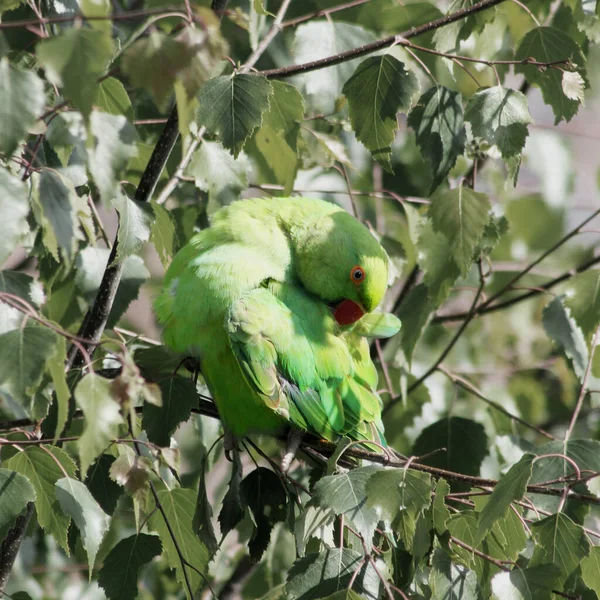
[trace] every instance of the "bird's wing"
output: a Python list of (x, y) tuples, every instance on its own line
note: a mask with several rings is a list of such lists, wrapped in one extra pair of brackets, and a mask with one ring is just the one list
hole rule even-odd
[[(296, 426), (333, 440), (344, 434), (360, 439), (382, 439), (380, 421), (381, 403), (375, 391), (377, 374), (362, 343), (367, 341), (356, 334), (348, 335), (341, 334), (327, 306), (294, 285), (272, 283), (245, 295), (233, 305), (228, 315), (226, 324), (232, 348), (249, 382), (270, 407), (286, 417)], [(378, 430), (374, 438), (373, 426)]]

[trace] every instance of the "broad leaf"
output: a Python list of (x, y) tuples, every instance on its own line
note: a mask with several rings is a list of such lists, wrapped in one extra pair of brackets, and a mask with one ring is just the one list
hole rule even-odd
[(237, 158), (249, 136), (262, 123), (262, 115), (269, 107), (269, 97), (272, 92), (271, 85), (265, 77), (259, 75), (243, 74), (235, 74), (230, 76), (222, 76), (209, 80), (201, 90), (198, 97), (200, 105), (197, 117), (200, 125), (204, 125), (211, 133), (218, 134), (223, 145)]
[[(423, 456), (434, 452), (436, 453), (419, 460), (425, 464), (469, 475), (479, 475), (480, 466), (487, 453), (487, 437), (482, 425), (474, 421), (460, 417), (451, 417), (441, 419), (424, 429), (415, 442), (412, 453), (416, 456)], [(437, 451), (444, 447), (444, 451)]]
[(150, 239), (151, 229), (154, 218), (153, 208), (149, 204), (135, 201), (120, 193), (113, 203), (119, 214), (119, 221), (117, 255), (115, 261), (119, 262), (131, 255), (139, 252), (143, 244)]
[(193, 520), (193, 526), (196, 533), (212, 555), (218, 550), (218, 543), (215, 534), (212, 521), (213, 513), (212, 507), (208, 499), (206, 487), (206, 475), (207, 471), (206, 466), (207, 458), (206, 453), (201, 460), (199, 484), (196, 507)]
[(137, 153), (136, 141), (137, 137), (135, 130), (125, 116), (93, 111), (91, 117), (91, 131), (93, 138), (93, 144), (88, 144), (89, 169), (100, 192), (101, 198), (106, 205), (114, 199), (120, 197), (120, 183), (129, 162)]
[(106, 515), (83, 483), (71, 478), (63, 478), (56, 482), (56, 496), (64, 513), (71, 517), (75, 525), (79, 529), (83, 546), (87, 554), (90, 580), (98, 550), (110, 523), (110, 517)]
[(335, 514), (344, 515), (362, 537), (369, 548), (372, 543), (372, 539), (375, 528), (381, 517), (367, 499), (367, 494), (370, 487), (370, 479), (380, 468), (375, 466), (370, 466), (351, 470), (347, 473), (324, 477), (316, 483), (311, 501), (311, 505), (333, 510)]
[[(584, 59), (580, 49), (576, 42), (564, 31), (551, 27), (536, 27), (528, 32), (521, 41), (515, 55), (516, 61), (531, 58), (539, 62), (550, 62), (564, 60), (569, 60), (579, 67), (583, 67)], [(577, 113), (580, 103), (579, 99), (571, 99), (565, 95), (562, 83), (562, 78), (564, 67), (560, 69), (554, 68), (541, 69), (531, 65), (517, 65), (514, 72), (524, 74), (529, 83), (538, 85), (541, 89), (545, 102), (551, 106), (555, 115), (555, 125), (563, 119), (569, 121)]]
[(287, 494), (279, 477), (271, 470), (263, 467), (259, 467), (253, 471), (241, 482), (240, 491), (252, 515), (255, 527), (248, 545), (251, 558), (256, 561), (260, 560), (269, 543), (274, 524), (285, 520), (287, 513)]
[(579, 274), (569, 280), (565, 290), (565, 295), (564, 304), (588, 341), (592, 337), (600, 323), (600, 270), (591, 270), (586, 272)]
[(346, 590), (355, 572), (359, 571), (354, 581), (353, 590), (369, 600), (377, 600), (380, 596), (381, 583), (377, 573), (369, 561), (365, 563), (363, 554), (346, 548), (342, 549), (335, 548), (318, 554), (310, 554), (296, 561), (289, 572), (286, 588), (287, 593), (290, 600), (314, 600), (318, 598), (323, 598), (340, 590)]
[(367, 485), (368, 506), (376, 508), (379, 516), (385, 521), (391, 523), (405, 511), (413, 514), (415, 517), (429, 506), (431, 502), (432, 482), (429, 474), (407, 469), (386, 469), (374, 473), (370, 478)]
[(0, 391), (7, 391), (26, 411), (30, 409), (34, 390), (40, 382), (47, 360), (54, 355), (57, 341), (57, 334), (50, 329), (35, 325), (30, 320), (27, 325), (0, 335)]
[(432, 514), (434, 527), (438, 535), (443, 535), (447, 528), (446, 524), (450, 515), (448, 508), (445, 503), (445, 498), (448, 493), (450, 493), (450, 487), (446, 480), (440, 478), (437, 483), (435, 490), (435, 496), (432, 507), (433, 509)]
[[(293, 47), (295, 63), (305, 63), (328, 57), (376, 40), (373, 33), (357, 25), (322, 19), (324, 20), (312, 20), (297, 27)], [(318, 112), (329, 113), (335, 111), (335, 104), (344, 84), (352, 75), (359, 63), (359, 58), (351, 61), (342, 62), (329, 68), (315, 71), (301, 75), (299, 79), (313, 108)]]
[(423, 281), (427, 287), (428, 295), (434, 307), (440, 306), (447, 298), (453, 285), (460, 275), (460, 271), (454, 258), (448, 238), (443, 233), (435, 232), (430, 219), (422, 219), (419, 228), (419, 235), (416, 246), (418, 263), (424, 274)]
[(474, 258), (474, 251), (482, 237), (489, 219), (489, 213), (491, 206), (488, 196), (482, 193), (478, 193), (460, 184), (458, 188), (438, 194), (433, 198), (429, 211), (434, 230), (445, 235), (448, 241), (452, 255), (463, 276), (467, 275)]
[(143, 415), (142, 426), (151, 442), (164, 447), (169, 447), (171, 436), (180, 423), (188, 420), (191, 413), (191, 409), (197, 406), (198, 399), (195, 385), (189, 378), (174, 376), (163, 379), (159, 382), (162, 398), (162, 406), (158, 406), (145, 402), (143, 408)]
[(556, 565), (550, 564), (540, 565), (540, 566), (523, 569), (516, 568), (510, 572), (504, 572), (496, 574), (493, 578), (491, 584), (494, 600), (546, 600), (552, 597), (551, 591), (555, 587), (555, 583), (560, 574), (560, 570)]
[(12, 526), (15, 518), (23, 512), (29, 502), (33, 502), (36, 498), (36, 492), (27, 478), (19, 473), (5, 468), (0, 468), (0, 532), (5, 532), (5, 528)]
[(0, 111), (0, 130), (2, 134), (0, 138), (0, 150), (9, 158), (15, 150), (18, 145), (25, 137), (29, 129), (33, 125), (44, 110), (45, 98), (43, 81), (32, 71), (26, 71), (9, 65), (8, 57), (0, 58)]
[(112, 464), (116, 461), (115, 457), (108, 454), (101, 454), (88, 470), (85, 484), (88, 489), (104, 511), (109, 515), (113, 514), (117, 505), (118, 500), (123, 493), (122, 488), (110, 478), (109, 474)]
[(185, 43), (165, 34), (155, 30), (147, 37), (137, 40), (125, 51), (122, 62), (124, 71), (137, 88), (144, 88), (150, 92), (159, 110), (164, 111), (173, 92), (173, 87), (178, 73), (191, 64), (196, 49), (190, 47)]
[(130, 99), (125, 88), (121, 82), (113, 77), (108, 77), (100, 82), (97, 89), (97, 94), (95, 104), (105, 113), (113, 115), (124, 115), (128, 120), (132, 120), (134, 112), (131, 103)]
[[(112, 328), (127, 309), (129, 305), (138, 295), (141, 286), (150, 275), (144, 264), (142, 259), (137, 256), (130, 256), (125, 259), (123, 274), (108, 321), (107, 327)], [(109, 249), (88, 247), (78, 253), (76, 261), (76, 283), (78, 288), (90, 303), (94, 300), (107, 264), (110, 253)]]
[(155, 536), (141, 533), (121, 540), (108, 554), (98, 574), (98, 583), (104, 590), (109, 600), (130, 600), (138, 596), (138, 578), (140, 568), (160, 554), (162, 549), (160, 539)]
[(38, 219), (42, 226), (44, 244), (57, 262), (65, 261), (70, 263), (73, 257), (76, 246), (77, 229), (78, 225), (76, 220), (75, 207), (77, 196), (73, 183), (66, 178), (50, 170), (43, 170), (40, 175), (37, 190), (37, 200), (39, 204), (40, 212)]
[(247, 157), (243, 152), (235, 158), (218, 142), (204, 141), (195, 153), (186, 171), (188, 175), (193, 177), (195, 184), (199, 189), (208, 193), (211, 200), (216, 203), (216, 208), (229, 203), (239, 197), (240, 192), (248, 187), (248, 176), (251, 166)]
[(428, 289), (426, 285), (422, 283), (414, 287), (407, 295), (402, 303), (398, 312), (398, 317), (403, 324), (400, 335), (401, 337), (401, 345), (405, 358), (410, 364), (414, 349), (421, 336), (423, 330), (426, 324), (436, 307), (429, 298)]
[(572, 362), (574, 370), (578, 377), (582, 379), (585, 373), (588, 361), (588, 349), (582, 332), (574, 321), (564, 308), (560, 298), (554, 298), (544, 309), (542, 317), (542, 322), (545, 330), (549, 337), (563, 348), (565, 353)]
[(227, 491), (223, 499), (221, 510), (218, 517), (223, 538), (243, 519), (247, 506), (244, 497), (241, 492), (241, 484), (243, 476), (243, 469), (238, 450), (233, 452), (232, 471)]
[(391, 171), (391, 147), (397, 128), (397, 112), (407, 113), (410, 108), (414, 97), (419, 91), (418, 78), (410, 71), (406, 70), (404, 64), (389, 54), (369, 57), (360, 64), (350, 79), (345, 83), (342, 91), (348, 99), (350, 119), (358, 140), (362, 142), (371, 152), (374, 159), (378, 161), (386, 170)]
[(594, 546), (591, 550), (589, 555), (581, 561), (581, 568), (583, 581), (589, 588), (595, 591), (597, 595), (600, 595), (600, 546)]
[(466, 140), (466, 132), (464, 124), (462, 103), (460, 94), (441, 86), (437, 86), (429, 89), (421, 96), (408, 116), (408, 125), (413, 128), (416, 134), (416, 140), (423, 155), (430, 161), (433, 171), (433, 180), (431, 191), (435, 190), (444, 180), (454, 165), (459, 155), (463, 153)]
[[(207, 549), (194, 532), (192, 525), (196, 502), (196, 493), (192, 490), (179, 488), (171, 490), (162, 490), (157, 493), (164, 512), (164, 518), (161, 512), (155, 511), (149, 521), (150, 528), (158, 533), (163, 546), (164, 552), (168, 565), (175, 570), (177, 579), (185, 591), (188, 600), (192, 600), (189, 595), (184, 574), (181, 568), (186, 568), (187, 578), (190, 582), (194, 594), (204, 581), (200, 574), (207, 572), (209, 554)], [(185, 561), (194, 567), (182, 566), (181, 559), (165, 521), (166, 517)]]
[[(526, 96), (520, 92), (499, 86), (487, 88), (479, 91), (471, 97), (465, 111), (465, 120), (471, 123), (473, 135), (484, 139), (491, 144), (496, 145), (510, 166), (514, 184), (518, 173), (518, 165), (520, 165), (520, 156), (525, 144), (528, 133), (527, 125), (532, 122)], [(509, 161), (516, 158), (514, 162)]]
[(161, 261), (163, 267), (167, 268), (176, 252), (179, 246), (179, 242), (176, 229), (176, 225), (172, 213), (159, 204), (153, 203), (151, 206), (154, 216), (151, 226), (150, 240), (154, 245)]
[(0, 171), (0, 196), (3, 200), (0, 204), (0, 266), (10, 256), (19, 245), (29, 230), (26, 218), (29, 212), (29, 205), (26, 185), (11, 174), (1, 166)]
[(77, 443), (79, 449), (81, 465), (81, 473), (85, 476), (90, 465), (107, 447), (113, 438), (118, 437), (119, 425), (124, 423), (119, 404), (113, 398), (110, 381), (92, 373), (85, 376), (78, 384), (74, 393), (77, 404), (83, 411), (85, 419), (84, 430)]
[(95, 30), (81, 27), (66, 29), (60, 35), (44, 40), (37, 45), (36, 50), (37, 59), (45, 69), (46, 75), (51, 82), (63, 88), (65, 95), (81, 111), (85, 118), (89, 117), (97, 92), (97, 79), (103, 75), (113, 55), (113, 44), (112, 39), (108, 31)]
[(531, 567), (547, 564), (553, 564), (559, 567), (561, 572), (559, 582), (563, 582), (579, 567), (581, 562), (591, 551), (590, 543), (582, 527), (576, 524), (563, 513), (559, 513), (535, 522), (532, 526), (532, 533), (536, 546), (530, 562)]
[(448, 600), (481, 600), (483, 597), (477, 581), (476, 573), (466, 568), (452, 562), (452, 561), (446, 552), (440, 549), (435, 549), (431, 559), (431, 570), (429, 574), (429, 583), (432, 593), (432, 598)]
[(19, 473), (26, 477), (35, 491), (35, 503), (37, 518), (40, 525), (47, 533), (52, 535), (58, 544), (69, 554), (67, 535), (70, 519), (61, 509), (56, 496), (55, 483), (67, 474), (71, 477), (75, 477), (76, 465), (68, 454), (60, 448), (44, 445), (39, 447), (33, 446), (26, 447), (23, 452), (18, 452), (5, 463), (6, 467)]
[(512, 502), (522, 499), (526, 491), (527, 486), (532, 474), (532, 467), (534, 458), (534, 454), (525, 454), (518, 463), (512, 466), (510, 470), (500, 478), (499, 482), (479, 516), (478, 526), (476, 536), (476, 544), (480, 543), (485, 536), (491, 529), (494, 523), (499, 519), (505, 516), (510, 507)]

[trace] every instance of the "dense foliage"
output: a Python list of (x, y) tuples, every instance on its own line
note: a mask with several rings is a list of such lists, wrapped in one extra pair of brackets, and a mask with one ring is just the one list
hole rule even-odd
[[(223, 1), (170, 3), (157, 0), (0, 0), (0, 265), (0, 540), (0, 591), (17, 600), (50, 598), (347, 600), (387, 598), (532, 600), (600, 597), (600, 429), (600, 352), (594, 355), (600, 319), (600, 257), (593, 253), (600, 211), (572, 212), (568, 200), (577, 171), (559, 134), (535, 128), (528, 104), (532, 96), (552, 110), (557, 125), (576, 116), (585, 98), (593, 102), (600, 36), (600, 3), (593, 0), (404, 1), (388, 0)], [(213, 211), (239, 197), (298, 193), (337, 201), (374, 229), (398, 270), (385, 305), (403, 320), (400, 334), (372, 347), (380, 376), (387, 439), (396, 452), (376, 453), (342, 440), (337, 446), (309, 438), (288, 476), (279, 470), (280, 441), (248, 439), (230, 464), (223, 455), (222, 430), (202, 378), (195, 383), (186, 363), (159, 344), (154, 323), (142, 318), (174, 253), (208, 222)], [(525, 193), (518, 182), (525, 173), (531, 185)]]

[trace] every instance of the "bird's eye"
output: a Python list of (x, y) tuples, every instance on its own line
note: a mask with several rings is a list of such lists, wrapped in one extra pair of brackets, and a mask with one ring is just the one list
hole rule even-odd
[(352, 281), (356, 284), (362, 283), (365, 277), (365, 273), (361, 266), (356, 266), (351, 270), (350, 277), (351, 281)]

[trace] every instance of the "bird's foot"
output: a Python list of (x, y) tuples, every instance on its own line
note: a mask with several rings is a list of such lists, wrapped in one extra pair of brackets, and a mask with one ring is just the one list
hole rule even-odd
[(240, 448), (236, 438), (232, 432), (228, 428), (224, 428), (224, 453), (226, 458), (229, 462), (233, 462), (233, 458), (231, 456), (231, 452), (239, 452)]
[(291, 429), (288, 435), (286, 449), (280, 464), (281, 471), (285, 474), (287, 473), (304, 437), (304, 431), (297, 429)]

